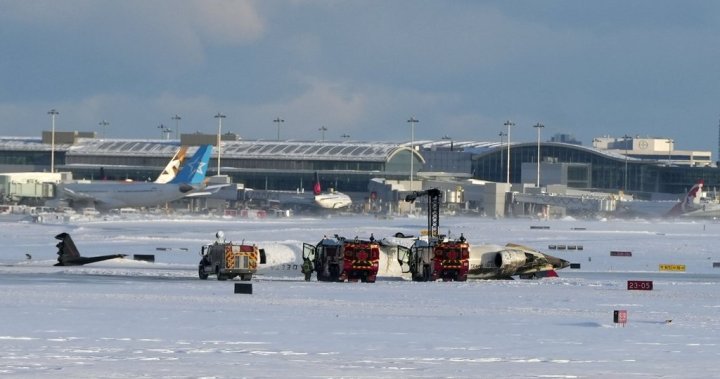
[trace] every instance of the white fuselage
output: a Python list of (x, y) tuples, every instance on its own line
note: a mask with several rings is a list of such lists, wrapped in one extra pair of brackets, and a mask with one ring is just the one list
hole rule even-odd
[(352, 204), (352, 200), (348, 195), (338, 192), (331, 192), (329, 193), (322, 193), (318, 195), (315, 195), (315, 202), (320, 208), (329, 209), (339, 209), (348, 207)]
[(146, 182), (93, 182), (89, 183), (76, 183), (61, 185), (62, 196), (75, 202), (92, 204), (98, 209), (106, 210), (116, 208), (154, 206), (159, 205), (182, 198), (195, 188), (186, 184), (178, 184)]

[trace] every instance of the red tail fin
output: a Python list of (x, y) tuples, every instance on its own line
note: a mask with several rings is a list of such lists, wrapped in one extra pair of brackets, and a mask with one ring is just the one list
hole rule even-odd
[(313, 188), (313, 191), (315, 195), (318, 195), (322, 193), (320, 182), (318, 173), (316, 171), (316, 181)]
[(676, 204), (667, 214), (667, 216), (677, 216), (689, 211), (689, 206), (693, 203), (695, 198), (699, 196), (699, 194), (702, 190), (704, 184), (704, 180), (700, 179), (690, 190), (681, 201)]

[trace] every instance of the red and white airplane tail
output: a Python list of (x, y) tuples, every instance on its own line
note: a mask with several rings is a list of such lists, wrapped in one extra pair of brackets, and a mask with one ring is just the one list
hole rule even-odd
[(314, 183), (313, 190), (315, 196), (320, 195), (322, 192), (321, 184), (320, 183), (319, 175), (316, 171), (315, 175), (316, 177), (315, 185)]
[(674, 206), (666, 215), (672, 217), (681, 215), (692, 210), (692, 204), (695, 203), (697, 198), (702, 195), (702, 190), (704, 182), (701, 178), (688, 192), (683, 199)]

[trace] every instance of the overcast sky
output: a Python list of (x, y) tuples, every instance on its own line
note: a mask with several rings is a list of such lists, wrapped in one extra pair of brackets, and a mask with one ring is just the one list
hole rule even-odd
[(544, 123), (543, 140), (556, 133), (572, 133), (587, 146), (595, 136), (647, 135), (675, 139), (677, 149), (710, 150), (717, 158), (720, 105), (720, 1), (574, 1), (372, 1), (291, 0), (283, 1), (194, 1), (0, 0), (0, 136), (38, 136), (51, 125), (48, 109), (58, 109), (57, 130), (100, 130), (99, 121), (108, 120), (107, 137), (161, 139), (160, 123), (174, 130), (173, 114), (181, 115), (180, 132), (217, 133), (217, 112), (227, 115), (222, 128), (248, 139), (276, 139), (278, 117), (284, 119), (279, 133), (282, 139), (320, 140), (322, 126), (326, 126), (325, 138), (399, 142), (410, 140), (410, 116), (418, 119), (414, 139), (497, 140), (507, 118), (517, 123), (511, 133), (513, 141), (535, 141), (534, 123)]

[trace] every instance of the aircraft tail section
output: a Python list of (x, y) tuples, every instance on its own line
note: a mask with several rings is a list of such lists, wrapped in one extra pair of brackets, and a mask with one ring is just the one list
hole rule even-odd
[(670, 217), (677, 216), (681, 215), (691, 210), (691, 206), (700, 195), (701, 195), (704, 182), (701, 178), (688, 192), (683, 199), (674, 206), (666, 215)]
[(177, 176), (168, 183), (181, 184), (187, 184), (196, 185), (204, 182), (210, 156), (212, 152), (212, 145), (201, 145), (195, 153), (183, 166)]
[(56, 245), (58, 249), (58, 262), (54, 266), (76, 266), (111, 259), (124, 257), (124, 254), (117, 254), (89, 257), (82, 257), (72, 239), (68, 233), (62, 232), (54, 237), (61, 241)]
[(313, 192), (316, 196), (321, 194), (322, 190), (320, 182), (319, 175), (316, 171), (315, 173), (315, 177), (316, 177), (315, 183), (313, 188)]
[(155, 181), (155, 183), (167, 183), (174, 179), (177, 175), (180, 169), (180, 167), (185, 160), (188, 147), (186, 146), (181, 146), (180, 148), (173, 157)]

